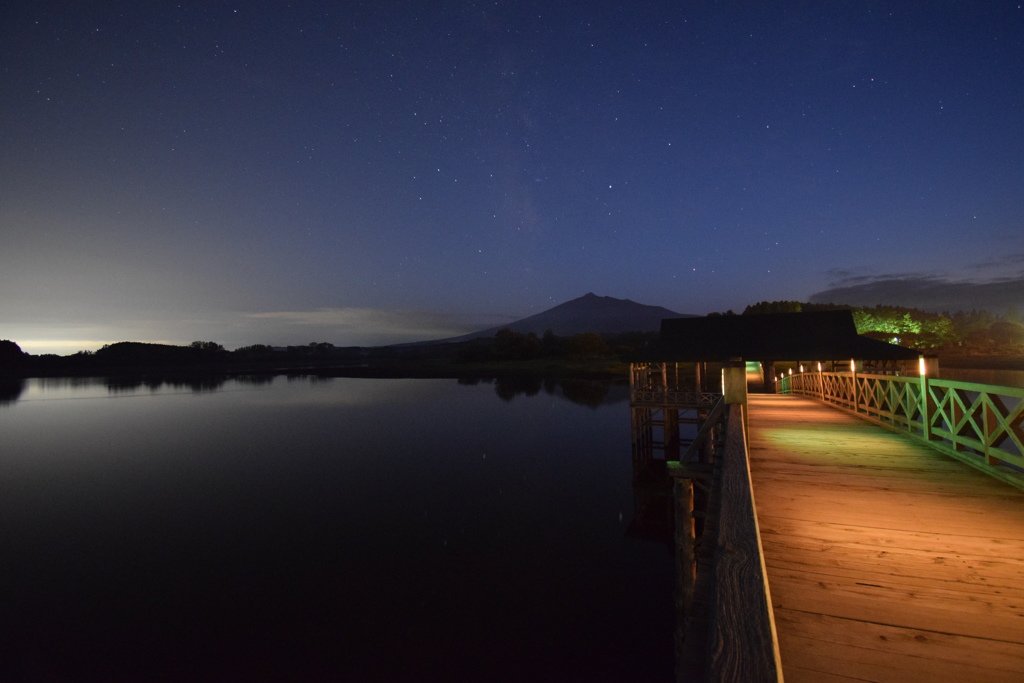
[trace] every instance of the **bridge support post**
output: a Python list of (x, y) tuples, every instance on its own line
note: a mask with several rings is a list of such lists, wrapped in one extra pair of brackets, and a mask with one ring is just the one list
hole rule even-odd
[(745, 363), (742, 359), (731, 359), (724, 364), (723, 371), (723, 383), (724, 395), (726, 404), (735, 404), (746, 405), (747, 401), (747, 387)]
[(677, 612), (684, 620), (689, 611), (692, 603), (696, 570), (694, 507), (694, 494), (692, 478), (676, 476), (673, 481), (675, 504), (675, 545), (677, 556)]
[(737, 404), (741, 406), (744, 442), (745, 444), (748, 426), (747, 409), (747, 388), (746, 365), (743, 359), (731, 359), (723, 364), (723, 390), (724, 400), (727, 405)]

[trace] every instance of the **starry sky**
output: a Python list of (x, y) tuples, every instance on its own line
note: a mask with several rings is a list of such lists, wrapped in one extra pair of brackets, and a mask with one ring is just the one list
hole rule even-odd
[(898, 2), (472, 1), (221, 2), (40, 2), (0, 9), (0, 334), (33, 353), (69, 353), (123, 340), (181, 343), (210, 339), (231, 348), (253, 343), (367, 345), (447, 337), (531, 315), (588, 292), (699, 314), (779, 299), (997, 310), (1024, 301), (1024, 16), (1019, 0)]

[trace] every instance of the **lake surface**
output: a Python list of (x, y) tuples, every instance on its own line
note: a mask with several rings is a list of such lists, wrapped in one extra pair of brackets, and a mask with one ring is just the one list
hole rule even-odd
[(278, 377), (271, 380), (110, 386), (101, 380), (31, 380), (5, 388), (0, 406), (0, 637), (3, 643), (0, 680), (281, 680), (672, 681), (673, 598), (672, 559), (668, 544), (627, 536), (634, 509), (627, 389), (582, 382), (562, 386), (549, 382), (461, 384), (454, 380), (319, 379)]
[(940, 377), (944, 379), (1018, 388), (1024, 388), (1024, 371), (1016, 370), (1004, 370), (940, 367)]

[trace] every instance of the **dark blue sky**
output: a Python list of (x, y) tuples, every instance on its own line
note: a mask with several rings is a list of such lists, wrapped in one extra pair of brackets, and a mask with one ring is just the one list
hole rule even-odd
[(691, 313), (737, 309), (764, 299), (828, 300), (997, 310), (1024, 298), (1024, 13), (1019, 2), (377, 2), (25, 3), (0, 15), (0, 231), (0, 334), (33, 352), (70, 352), (124, 339), (182, 343), (207, 338), (231, 347), (251, 343), (375, 344), (447, 336), (524, 317), (590, 291)]

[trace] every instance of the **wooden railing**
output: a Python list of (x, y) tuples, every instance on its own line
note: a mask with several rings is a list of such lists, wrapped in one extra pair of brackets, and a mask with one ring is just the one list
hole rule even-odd
[[(744, 403), (727, 404), (724, 397), (718, 399), (693, 443), (680, 461), (667, 463), (675, 480), (677, 568), (680, 580), (678, 591), (682, 636), (677, 655), (677, 680), (682, 682), (737, 681), (782, 682), (782, 672), (750, 478), (745, 430)], [(698, 552), (694, 536), (695, 516), (693, 483), (707, 484), (710, 493)], [(701, 441), (714, 438), (716, 433), (724, 437), (722, 447), (714, 449), (715, 464), (693, 460), (695, 454), (704, 451)]]
[(778, 384), (780, 393), (799, 394), (814, 397), (922, 441), (944, 453), (1024, 490), (1024, 389), (971, 383), (933, 378), (878, 375), (853, 372), (805, 372), (784, 377)]
[(691, 390), (675, 390), (656, 387), (645, 389), (635, 388), (631, 389), (631, 403), (638, 405), (646, 404), (655, 405), (668, 405), (690, 407), (712, 407), (722, 394), (711, 392), (702, 392)]
[(701, 390), (700, 383), (691, 378), (681, 378), (677, 368), (670, 369), (666, 363), (642, 363), (631, 365), (630, 378), (630, 400), (633, 405), (658, 407), (666, 405), (687, 408), (711, 408), (722, 394)]

